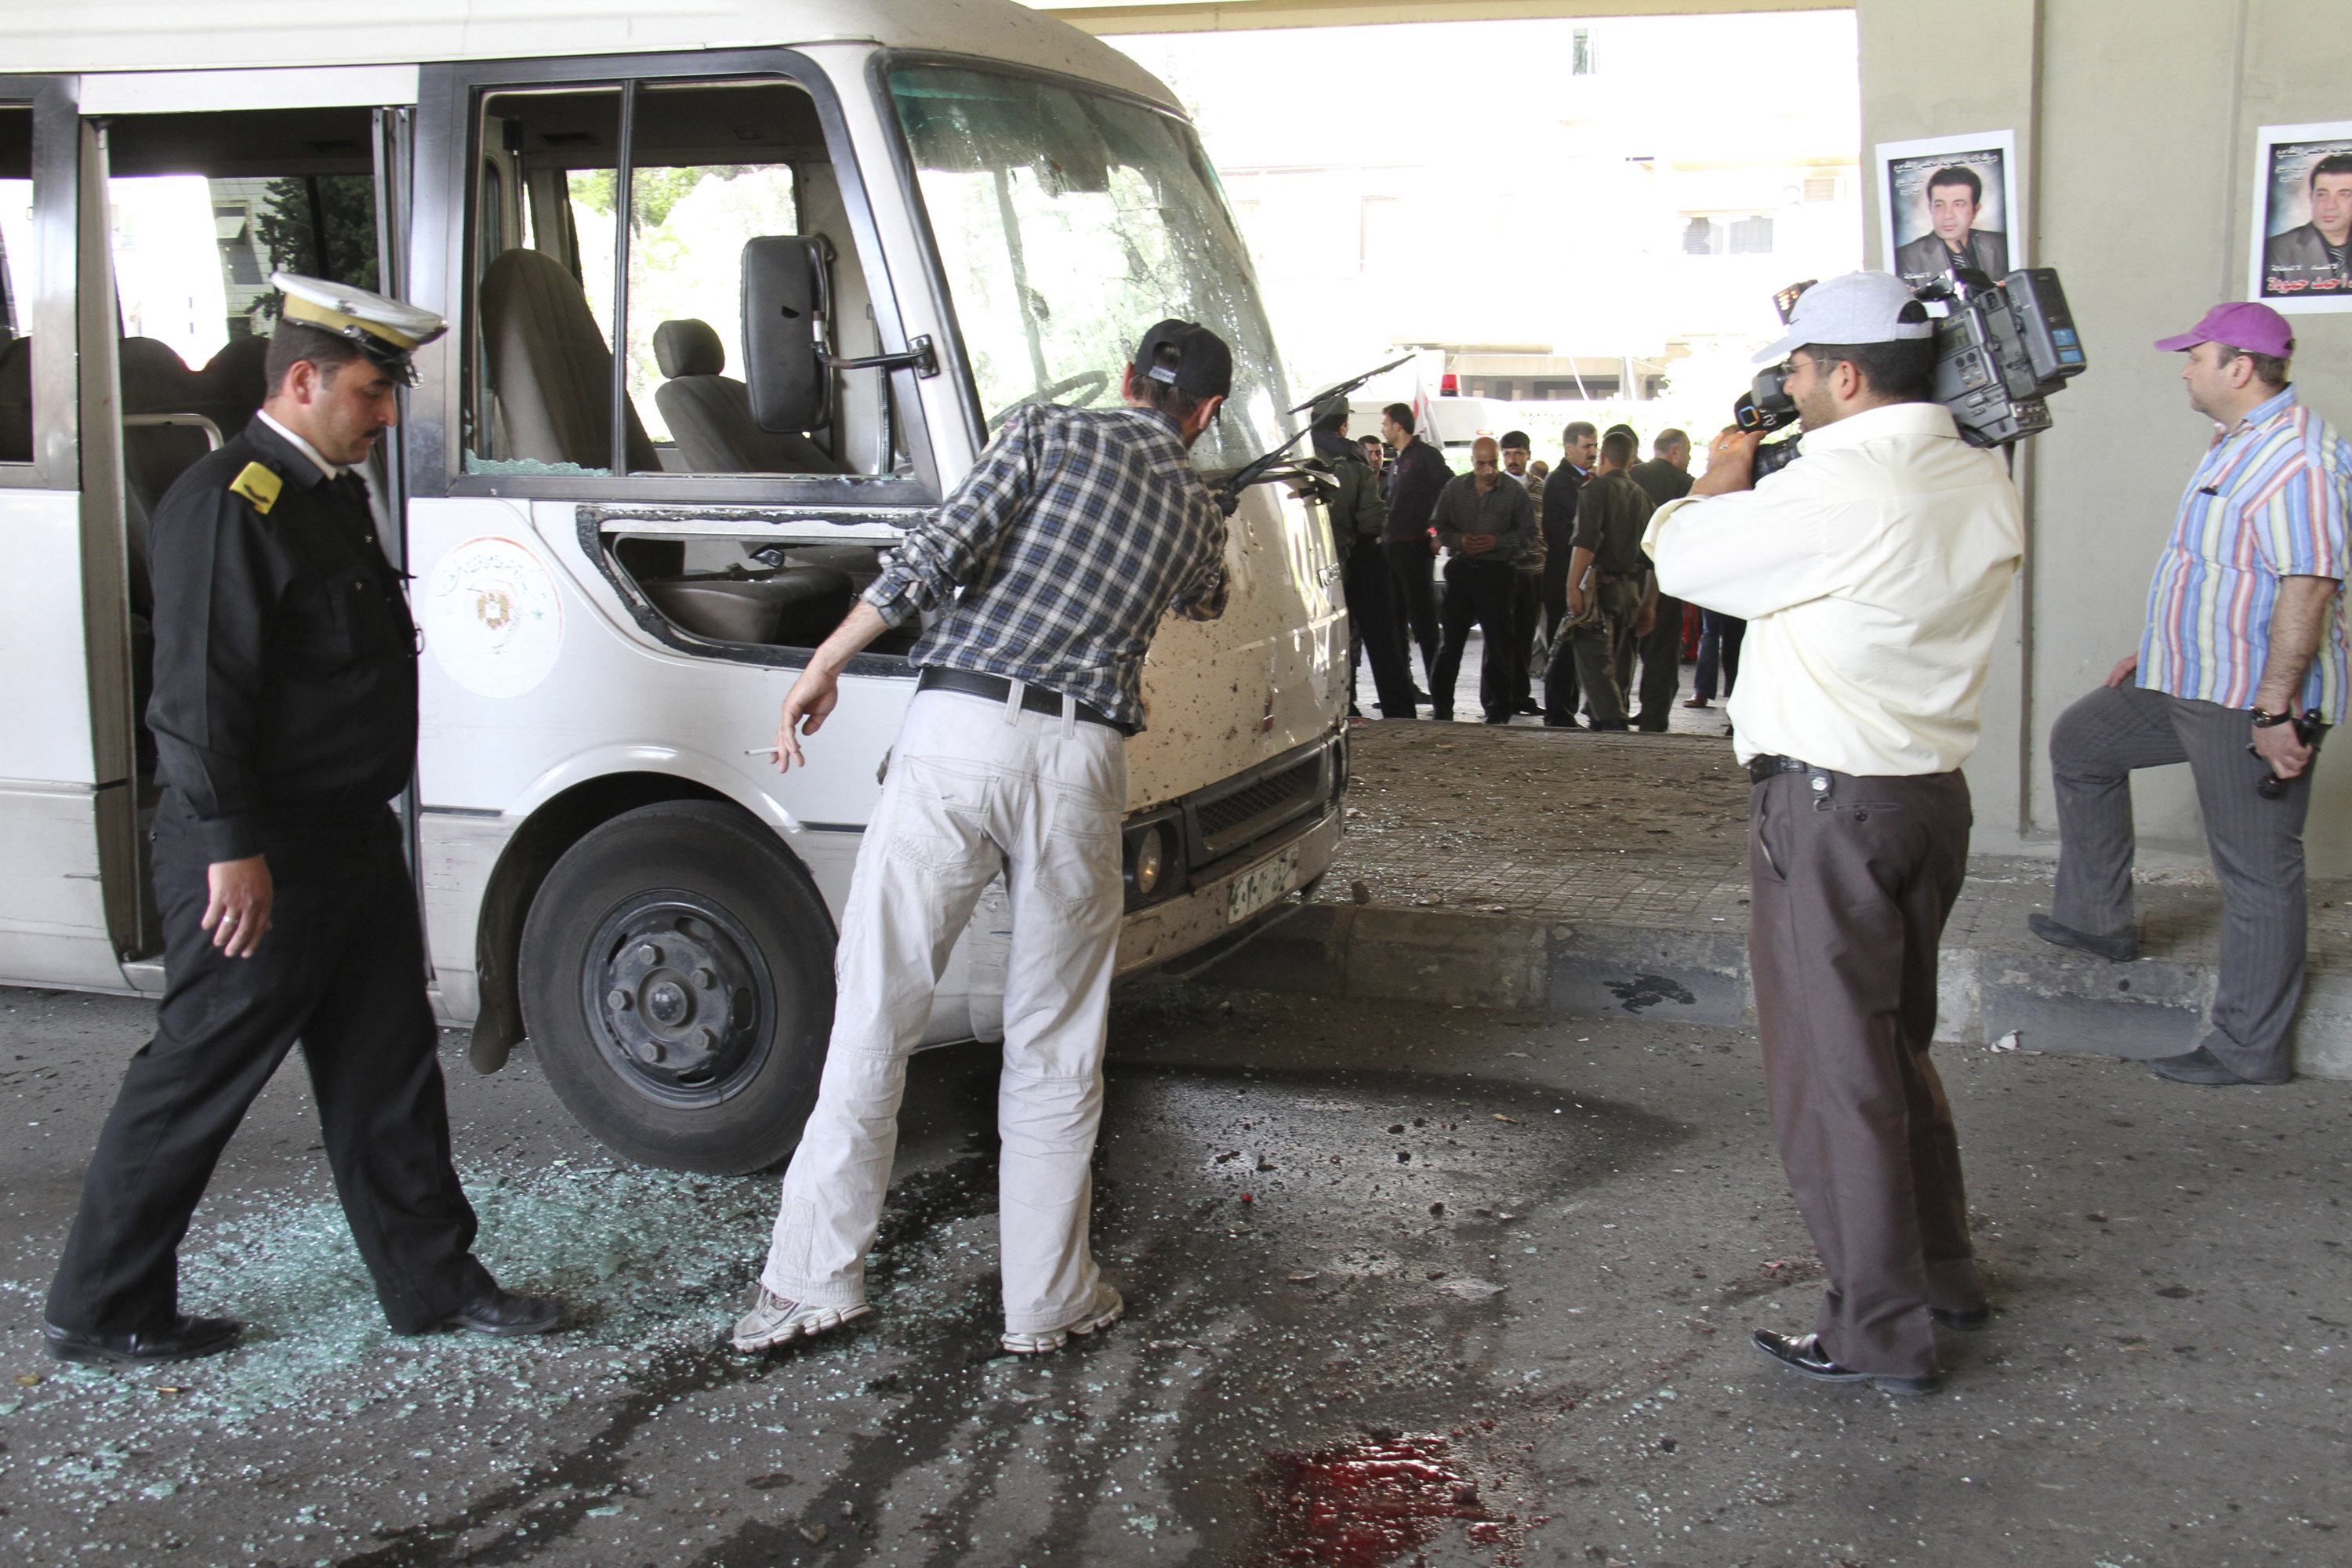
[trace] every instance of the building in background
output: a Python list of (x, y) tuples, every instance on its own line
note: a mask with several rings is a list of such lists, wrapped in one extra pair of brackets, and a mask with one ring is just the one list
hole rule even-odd
[(1417, 25), (1108, 37), (1169, 83), (1192, 110), (1248, 235), (1294, 385), (1311, 388), (1358, 372), (1393, 346), (1438, 350), (1461, 392), (1518, 401), (1611, 402), (1659, 396), (1714, 408), (1748, 383), (1747, 354), (1774, 333), (1773, 290), (1860, 266), (1864, 258), (1856, 34), (1851, 12)]

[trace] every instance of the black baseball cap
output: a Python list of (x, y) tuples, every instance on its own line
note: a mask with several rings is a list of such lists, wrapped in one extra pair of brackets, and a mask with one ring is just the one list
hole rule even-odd
[[(1230, 395), (1233, 372), (1232, 353), (1225, 342), (1205, 326), (1170, 318), (1156, 324), (1145, 333), (1133, 361), (1137, 373), (1197, 397), (1221, 397)], [(1173, 368), (1160, 363), (1160, 351), (1164, 347), (1174, 349), (1177, 362)]]

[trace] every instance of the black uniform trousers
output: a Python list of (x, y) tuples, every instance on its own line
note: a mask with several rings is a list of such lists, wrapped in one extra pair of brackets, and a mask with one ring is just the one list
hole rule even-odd
[(1544, 684), (1544, 722), (1548, 727), (1579, 728), (1577, 713), (1581, 699), (1581, 688), (1566, 603), (1560, 600), (1543, 604), (1546, 632), (1549, 641)]
[(177, 1312), (177, 1250), (223, 1150), (248, 1108), (299, 1038), (320, 1110), (325, 1146), (345, 1215), (393, 1329), (424, 1332), (494, 1286), (470, 1251), (478, 1224), (453, 1166), (435, 1024), (425, 999), (421, 928), (395, 818), (383, 807), (299, 833), (270, 833), (265, 851), (275, 885), (271, 928), (250, 958), (224, 957), (199, 925), (207, 903), (207, 867), (192, 813), (175, 793), (165, 793), (157, 816), (152, 870), (166, 943), (167, 984), (153, 1038), (133, 1057), (89, 1162), (81, 1205), (47, 1300), (47, 1321), (75, 1332), (121, 1334), (161, 1328)]
[(1766, 1089), (1783, 1169), (1829, 1279), (1815, 1327), (1825, 1352), (1839, 1364), (1867, 1373), (1921, 1377), (1937, 1371), (1932, 1308), (1968, 1313), (1985, 1304), (1967, 1225), (1967, 1205), (1955, 1122), (1929, 1053), (1937, 1019), (1939, 938), (1965, 879), (1971, 813), (1963, 775), (1863, 776), (1817, 770), (1773, 774), (1751, 788), (1749, 947)]
[(1356, 671), (1365, 661), (1370, 664), (1378, 703), (1384, 718), (1413, 719), (1416, 709), (1404, 625), (1399, 610), (1391, 565), (1378, 541), (1360, 540), (1354, 543), (1344, 568), (1344, 591), (1351, 622), (1350, 690), (1352, 702)]
[(1540, 576), (1538, 573), (1518, 569), (1515, 574), (1513, 605), (1514, 636), (1512, 648), (1511, 689), (1515, 711), (1528, 711), (1532, 706), (1533, 688), (1533, 649), (1541, 613)]
[(1684, 625), (1684, 608), (1682, 600), (1661, 595), (1655, 606), (1655, 616), (1651, 633), (1637, 639), (1641, 668), (1638, 689), (1639, 710), (1633, 721), (1636, 728), (1647, 732), (1664, 732), (1668, 730), (1670, 714), (1680, 691), (1680, 668)]
[(1439, 658), (1430, 679), (1434, 718), (1452, 717), (1455, 687), (1469, 630), (1474, 623), (1483, 631), (1480, 701), (1486, 722), (1507, 723), (1516, 708), (1512, 679), (1512, 654), (1516, 643), (1514, 605), (1518, 573), (1511, 563), (1456, 555), (1447, 561)]
[(1397, 605), (1412, 639), (1420, 650), (1424, 676), (1433, 682), (1429, 689), (1433, 697), (1439, 694), (1433, 673), (1439, 652), (1439, 628), (1434, 584), (1434, 557), (1425, 538), (1407, 541), (1384, 541), (1380, 547), (1391, 567)]

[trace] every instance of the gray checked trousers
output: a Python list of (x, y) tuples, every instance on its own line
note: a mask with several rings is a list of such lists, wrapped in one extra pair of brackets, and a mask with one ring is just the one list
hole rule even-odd
[(1013, 927), (1004, 985), (1004, 1037), (999, 1090), (1001, 1267), (1006, 1331), (1052, 1332), (1087, 1312), (1099, 1277), (1088, 1247), (1092, 1157), (1101, 1116), (1108, 999), (1124, 907), (1120, 836), (1128, 787), (1123, 736), (1103, 725), (1022, 710), (1017, 681), (1009, 702), (933, 689), (915, 696), (893, 751), (880, 800), (864, 837), (840, 925), (836, 1014), (816, 1102), (787, 1172), (762, 1284), (781, 1297), (821, 1307), (850, 1307), (865, 1301), (864, 1259), (876, 1237), (893, 1158), (908, 1056), (922, 1038), (948, 959), (986, 886), (1004, 870)]
[(2061, 715), (2052, 731), (2050, 751), (2062, 838), (2052, 916), (2062, 924), (2101, 936), (2132, 930), (2135, 840), (2129, 778), (2135, 769), (2189, 763), (2224, 906), (2219, 984), (2204, 1047), (2241, 1078), (2259, 1083), (2284, 1083), (2292, 1075), (2288, 1036), (2303, 988), (2306, 943), (2306, 901), (2302, 833), (2310, 802), (2310, 769), (2272, 800), (2257, 793), (2268, 765), (2249, 752), (2250, 726), (2246, 711), (2127, 686), (2093, 690)]

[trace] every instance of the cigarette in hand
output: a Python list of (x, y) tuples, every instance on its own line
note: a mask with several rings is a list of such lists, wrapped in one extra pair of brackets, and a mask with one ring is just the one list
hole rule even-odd
[(774, 757), (779, 754), (777, 747), (770, 747), (747, 749), (742, 754), (749, 756), (759, 756)]

